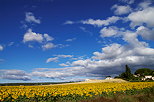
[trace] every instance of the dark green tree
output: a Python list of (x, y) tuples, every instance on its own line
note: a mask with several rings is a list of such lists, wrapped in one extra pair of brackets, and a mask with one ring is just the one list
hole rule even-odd
[(132, 77), (133, 76), (129, 67), (128, 66), (127, 64), (125, 67), (126, 69), (126, 73), (125, 71), (126, 75), (126, 79), (130, 80)]
[(152, 75), (153, 74), (153, 70), (152, 70), (148, 68), (141, 68), (137, 70), (136, 70), (134, 74), (137, 75), (143, 76), (148, 75)]
[(154, 69), (152, 72), (152, 76), (154, 76)]
[(133, 74), (131, 73), (131, 69), (127, 66), (129, 65), (125, 65), (125, 72), (122, 73), (119, 77), (126, 80), (131, 80), (133, 78)]

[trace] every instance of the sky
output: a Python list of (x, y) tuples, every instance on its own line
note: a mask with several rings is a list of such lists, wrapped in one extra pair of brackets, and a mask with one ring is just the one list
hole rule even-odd
[(126, 63), (131, 68), (132, 72), (139, 68), (149, 68), (154, 69), (154, 19), (153, 21), (154, 13), (154, 0), (0, 0), (0, 83), (39, 82), (49, 82), (72, 81), (78, 81), (86, 79), (103, 79), (109, 75), (113, 77), (118, 75), (125, 70)]

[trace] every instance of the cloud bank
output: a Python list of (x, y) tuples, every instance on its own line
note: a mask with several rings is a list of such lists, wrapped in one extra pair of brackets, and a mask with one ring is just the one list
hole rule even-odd
[[(37, 68), (31, 72), (27, 74), (26, 72), (19, 70), (0, 70), (0, 78), (4, 79), (17, 80), (31, 80), (30, 76), (31, 77), (39, 77), (54, 79), (59, 79), (63, 80), (68, 78), (77, 77), (94, 77), (98, 78), (107, 76), (108, 75), (114, 76), (119, 74), (124, 70), (124, 66), (127, 64), (134, 70), (138, 68), (143, 67), (153, 68), (154, 64), (154, 48), (150, 47), (147, 41), (150, 40), (154, 40), (154, 19), (153, 21), (154, 13), (154, 7), (149, 5), (152, 3), (142, 2), (135, 8), (131, 8), (128, 4), (134, 3), (134, 0), (119, 0), (122, 2), (127, 3), (127, 5), (115, 5), (111, 7), (114, 11), (115, 15), (121, 15), (124, 17), (113, 16), (109, 17), (105, 20), (100, 19), (94, 20), (95, 19), (80, 20), (80, 24), (86, 25), (85, 24), (94, 26), (100, 28), (99, 34), (100, 38), (110, 38), (117, 37), (125, 43), (123, 44), (115, 42), (106, 46), (101, 48), (101, 51), (94, 51), (89, 58), (77, 59), (64, 63), (60, 63), (61, 68)], [(53, 48), (54, 44), (50, 42), (54, 39), (47, 34), (42, 34), (33, 32), (30, 28), (25, 34), (23, 40), (24, 43), (31, 42), (36, 42), (40, 43), (47, 42), (47, 43), (42, 45), (43, 49)], [(46, 60), (46, 63), (53, 62), (58, 62), (62, 58), (72, 58), (73, 60), (73, 55), (67, 55), (61, 54), (63, 55), (54, 55), (54, 57), (51, 57)], [(123, 21), (122, 23), (127, 26), (122, 28), (114, 24), (119, 20)], [(74, 21), (68, 21), (64, 24), (74, 24)], [(68, 41), (72, 41), (72, 39), (68, 39)], [(34, 22), (36, 20), (30, 20)], [(127, 15), (122, 15), (124, 14), (129, 14)]]
[[(82, 25), (83, 24), (92, 25), (98, 27), (102, 27), (99, 33), (101, 38), (110, 38), (115, 37), (119, 38), (125, 42), (125, 44), (116, 43), (116, 42), (113, 43), (104, 47), (102, 47), (102, 51), (95, 51), (91, 57), (86, 59), (79, 59), (68, 63), (64, 63), (58, 64), (64, 67), (56, 70), (49, 68), (43, 71), (38, 71), (32, 72), (33, 75), (41, 77), (45, 77), (55, 79), (53, 78), (58, 78), (60, 79), (73, 77), (78, 76), (78, 77), (82, 76), (87, 77), (100, 77), (108, 75), (118, 75), (119, 73), (120, 72), (124, 70), (124, 66), (127, 64), (134, 70), (138, 68), (139, 67), (145, 67), (152, 68), (154, 65), (154, 49), (150, 47), (146, 41), (147, 40), (153, 40), (154, 38), (153, 34), (154, 30), (153, 27), (154, 23), (152, 18), (154, 14), (153, 10), (154, 11), (152, 6), (148, 6), (151, 4), (149, 3), (142, 2), (134, 9), (132, 9), (128, 4), (130, 4), (134, 3), (134, 0), (119, 0), (126, 3), (127, 3), (127, 5), (116, 5), (112, 6), (112, 9), (116, 15), (118, 15), (129, 14), (124, 17), (113, 16), (108, 18), (105, 20), (97, 19), (99, 20), (89, 19), (85, 20), (81, 20)], [(118, 20), (122, 20), (124, 24), (127, 24), (130, 30), (116, 26), (111, 26), (111, 24), (115, 24)], [(141, 36), (144, 40), (139, 39)]]
[(25, 17), (26, 15), (25, 20), (25, 21), (31, 23), (35, 23), (40, 24), (41, 23), (40, 19), (37, 19), (32, 12), (26, 12)]
[(28, 75), (25, 71), (19, 70), (0, 70), (0, 79), (6, 79), (13, 80), (17, 80), (30, 81), (31, 80), (30, 75)]
[(1, 52), (4, 48), (1, 44), (0, 46), (0, 50)]

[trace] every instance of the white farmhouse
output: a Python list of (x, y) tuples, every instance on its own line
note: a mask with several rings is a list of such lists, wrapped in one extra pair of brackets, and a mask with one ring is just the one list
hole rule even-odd
[(107, 77), (105, 78), (107, 79), (113, 79), (113, 78), (109, 76)]
[(143, 76), (145, 77), (141, 79), (143, 80), (150, 79), (154, 80), (154, 77), (153, 77), (149, 75), (150, 76)]

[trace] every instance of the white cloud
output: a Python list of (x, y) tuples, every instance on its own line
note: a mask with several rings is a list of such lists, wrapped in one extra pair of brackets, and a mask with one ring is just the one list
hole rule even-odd
[(63, 24), (74, 24), (74, 22), (69, 20), (70, 21), (67, 21)]
[(46, 61), (46, 63), (53, 62), (58, 62), (59, 57), (58, 59), (58, 57), (53, 57), (55, 58), (48, 58)]
[(24, 43), (27, 42), (32, 41), (36, 41), (40, 43), (42, 43), (43, 39), (43, 38), (42, 34), (37, 33), (33, 32), (32, 33), (32, 29), (28, 29), (28, 30), (24, 35), (23, 41)]
[[(115, 43), (104, 47), (103, 47), (101, 52), (96, 52), (92, 53), (94, 54), (91, 58), (73, 61), (73, 62), (69, 64), (67, 64), (63, 63), (58, 65), (60, 65), (66, 68), (60, 68), (54, 69), (50, 68), (45, 70), (46, 71), (36, 71), (32, 72), (32, 75), (42, 77), (52, 78), (52, 79), (56, 78), (60, 79), (72, 77), (82, 77), (80, 76), (87, 77), (102, 77), (102, 76), (119, 74), (123, 69), (124, 71), (124, 66), (127, 64), (133, 68), (132, 70), (136, 69), (138, 67), (143, 67), (145, 66), (151, 68), (154, 66), (154, 49), (146, 46), (130, 47), (128, 43), (128, 45), (123, 45)], [(130, 38), (128, 35), (128, 39)], [(64, 66), (69, 66), (67, 67)], [(71, 66), (73, 67), (70, 67)]]
[(71, 45), (65, 44), (67, 45), (61, 44), (57, 44), (56, 47), (60, 48), (64, 48), (69, 46)]
[[(120, 36), (126, 43), (125, 45), (120, 45), (122, 44), (115, 43), (108, 45), (105, 47), (103, 47), (101, 52), (95, 51), (97, 52), (93, 52), (93, 56), (90, 58), (84, 59), (80, 59), (72, 62), (68, 64), (66, 63), (62, 63), (58, 65), (65, 67), (64, 69), (56, 70), (41, 71), (33, 72), (34, 75), (44, 77), (53, 78), (57, 78), (62, 79), (62, 78), (78, 76), (91, 77), (100, 77), (103, 75), (113, 75), (117, 74), (123, 70), (124, 70), (124, 67), (127, 63), (129, 66), (133, 66), (132, 69), (133, 70), (134, 70), (138, 67), (145, 67), (152, 68), (154, 65), (154, 50), (153, 48), (149, 48), (147, 43), (139, 40), (138, 37), (139, 36), (138, 31), (143, 29), (143, 27), (140, 27), (140, 30), (139, 28), (135, 31), (128, 31), (120, 30), (120, 28), (116, 28), (118, 33), (119, 32), (121, 33)], [(61, 55), (55, 56), (59, 58), (62, 57), (68, 57), (63, 55)]]
[(45, 37), (46, 41), (51, 41), (55, 39), (47, 34), (44, 34), (44, 39)]
[(25, 72), (26, 71), (18, 70), (5, 70), (1, 69), (0, 72), (0, 78), (3, 79), (16, 80), (21, 80), (26, 81), (31, 80), (30, 75)]
[[(74, 56), (72, 55), (53, 55), (56, 56), (52, 58), (48, 58), (46, 61), (46, 63), (53, 62), (59, 62), (57, 61), (61, 58), (72, 58)], [(68, 63), (67, 62), (67, 64), (68, 64)]]
[(30, 44), (27, 46), (30, 48), (34, 48), (34, 46)]
[(90, 19), (81, 21), (81, 23), (86, 24), (97, 26), (99, 27), (104, 26), (111, 25), (109, 24), (116, 23), (119, 19), (120, 21), (120, 17), (114, 16), (110, 17), (108, 19), (104, 20), (99, 20), (101, 19), (96, 20)]
[(117, 5), (112, 6), (112, 8), (111, 9), (115, 11), (113, 12), (117, 15), (121, 15), (130, 13), (132, 10), (130, 6), (129, 5), (125, 6), (120, 6), (116, 4)]
[(55, 47), (57, 47), (52, 43), (46, 43), (48, 44), (42, 45), (42, 49), (45, 50), (51, 49)]
[(105, 27), (102, 29), (101, 28), (100, 35), (102, 37), (110, 37), (118, 34), (118, 28), (113, 26), (111, 27), (107, 27), (109, 28)]
[(40, 19), (36, 19), (36, 18), (32, 12), (26, 12), (26, 13), (25, 17), (26, 15), (25, 21), (30, 22), (28, 23), (33, 23), (31, 22), (39, 24), (41, 23)]
[(147, 7), (149, 8), (145, 8), (144, 10), (133, 12), (130, 14), (129, 14), (128, 18), (131, 22), (130, 26), (133, 27), (145, 24), (148, 26), (153, 27), (154, 25), (154, 19), (153, 21), (154, 13), (154, 7)]
[(88, 30), (84, 27), (80, 26), (82, 27), (79, 27), (82, 31), (88, 33), (92, 36), (94, 34), (92, 32)]
[(80, 67), (68, 67), (64, 68), (56, 68), (56, 70), (51, 68), (47, 69), (49, 70), (41, 71), (35, 71), (31, 73), (33, 76), (44, 77), (54, 79), (59, 78), (57, 79), (62, 79), (62, 80), (68, 77), (74, 76), (78, 74), (79, 75), (81, 75), (80, 72), (78, 72), (79, 69), (83, 69)]
[(85, 67), (91, 62), (93, 62), (89, 59), (85, 59), (87, 60), (79, 60), (72, 62), (72, 65), (75, 66), (80, 66)]
[(70, 59), (75, 60), (81, 60), (85, 59), (86, 55), (81, 56), (77, 57), (73, 57)]
[(115, 57), (116, 59), (116, 56), (120, 55), (124, 50), (124, 48), (122, 48), (120, 44), (115, 44), (117, 43), (113, 44), (112, 44), (109, 46), (102, 48), (102, 53), (98, 52), (94, 52), (93, 54), (95, 55), (91, 58), (98, 59), (102, 59), (100, 60), (106, 59), (110, 59)]
[(119, 0), (119, 1), (130, 4), (133, 4), (135, 0)]
[(44, 42), (53, 41), (51, 40), (55, 39), (47, 34), (42, 34), (33, 32), (32, 29), (28, 29), (28, 31), (24, 34), (23, 41), (24, 43), (29, 42), (35, 41), (41, 43), (44, 41)]
[(146, 0), (138, 4), (140, 10), (147, 8), (152, 4), (152, 1), (150, 0)]
[(145, 42), (143, 42), (139, 41), (137, 37), (138, 37), (137, 33), (136, 32), (132, 32), (128, 31), (123, 33), (125, 33), (123, 36), (123, 40), (127, 42), (129, 45), (129, 47), (134, 48), (139, 47), (143, 48), (148, 46), (149, 45)]
[[(54, 78), (63, 79), (61, 80), (68, 78), (76, 76), (79, 77), (83, 76), (84, 77), (101, 77), (102, 75), (106, 76), (107, 75), (113, 75), (121, 73), (124, 69), (124, 66), (127, 64), (131, 67), (133, 71), (137, 68), (144, 67), (153, 68), (154, 64), (154, 48), (149, 47), (147, 42), (141, 41), (140, 41), (138, 37), (141, 36), (145, 39), (149, 40), (153, 40), (153, 28), (154, 22), (152, 21), (152, 17), (154, 17), (153, 12), (153, 7), (148, 7), (144, 5), (144, 7), (142, 4), (142, 10), (131, 12), (133, 13), (129, 14), (128, 18), (131, 22), (131, 26), (139, 26), (136, 30), (134, 29), (131, 31), (116, 27), (115, 26), (105, 27), (100, 31), (101, 35), (99, 36), (104, 37), (111, 37), (115, 36), (121, 38), (125, 43), (123, 44), (113, 43), (102, 48), (102, 50), (93, 52), (93, 55), (89, 58), (75, 59), (75, 61), (64, 63), (58, 64), (63, 67), (65, 68), (59, 68), (55, 69), (51, 68), (43, 68), (39, 70), (36, 70), (31, 73), (32, 76), (44, 77), (54, 79)], [(83, 21), (80, 23), (92, 25), (100, 27), (103, 26), (107, 26), (111, 24), (116, 22), (121, 19), (121, 17), (113, 16), (105, 20), (99, 20), (101, 19), (95, 20), (91, 19)], [(69, 58), (73, 59), (73, 55), (54, 55), (54, 57), (48, 58), (45, 63), (53, 62), (57, 62), (62, 58)], [(127, 9), (117, 10), (118, 14), (124, 14), (128, 13), (129, 9), (128, 11), (129, 5), (124, 7), (128, 7)], [(134, 2), (134, 0), (120, 0), (129, 4), (130, 4)], [(139, 25), (145, 24), (149, 26), (141, 26)], [(121, 7), (117, 5), (116, 9)], [(47, 39), (42, 35), (43, 39)], [(75, 22), (71, 23), (69, 24), (73, 24)]]
[(63, 66), (65, 67), (70, 65), (63, 63), (62, 63), (58, 65)]
[[(41, 44), (41, 48), (44, 50), (53, 49), (51, 48), (58, 47), (54, 44), (50, 42), (53, 40), (55, 39), (47, 34), (42, 34), (33, 32), (32, 29), (28, 29), (28, 31), (24, 34), (23, 41), (24, 43), (31, 42), (37, 42)], [(34, 45), (30, 44), (29, 43), (28, 47), (33, 48), (34, 48)]]
[(137, 28), (137, 33), (142, 36), (143, 39), (150, 40), (154, 40), (154, 28), (150, 29), (143, 26), (141, 26)]
[[(124, 67), (127, 63), (129, 66), (133, 66), (133, 70), (138, 67), (143, 67), (145, 66), (150, 68), (154, 66), (154, 50), (153, 48), (149, 48), (145, 46), (140, 47), (140, 46), (132, 48), (129, 47), (129, 43), (128, 45), (122, 45), (115, 43), (103, 48), (102, 47), (102, 52), (94, 52), (92, 57), (88, 59), (78, 60), (72, 62), (71, 65), (73, 67), (67, 67), (60, 69), (59, 68), (56, 70), (52, 69), (52, 68), (45, 71), (38, 71), (32, 72), (33, 75), (41, 77), (54, 78), (63, 79), (61, 78), (73, 77), (77, 76), (78, 77), (84, 76), (85, 77), (103, 77), (101, 76), (120, 74), (118, 73), (125, 69), (124, 68)], [(63, 66), (65, 66), (65, 64), (60, 64)]]
[(1, 52), (4, 48), (1, 44), (0, 46), (0, 50)]
[(73, 55), (53, 55), (59, 58), (69, 58), (73, 57)]
[(70, 39), (66, 39), (66, 41), (71, 42), (75, 40), (76, 40), (76, 38), (72, 38)]
[(14, 45), (14, 42), (11, 42), (7, 45), (10, 46)]
[[(123, 70), (124, 70), (124, 66), (127, 64), (130, 66), (132, 66), (132, 70), (134, 70), (138, 67), (146, 67), (144, 66), (151, 68), (154, 66), (154, 49), (149, 47), (147, 42), (141, 41), (137, 37), (141, 35), (144, 39), (150, 40), (154, 40), (153, 32), (154, 34), (154, 29), (152, 28), (153, 22), (151, 21), (153, 16), (153, 8), (151, 7), (147, 7), (142, 10), (133, 12), (128, 16), (128, 17), (131, 22), (135, 24), (135, 26), (141, 25), (145, 23), (147, 25), (149, 25), (147, 27), (143, 26), (138, 27), (136, 30), (131, 31), (120, 28), (114, 27), (116, 26), (105, 27), (100, 31), (101, 35), (99, 36), (104, 37), (111, 37), (116, 36), (122, 38), (125, 43), (124, 45), (119, 44), (117, 43), (113, 43), (102, 48), (102, 51), (99, 51), (93, 52), (93, 56), (91, 58), (83, 59), (76, 59), (76, 61), (74, 61), (68, 64), (66, 63), (62, 63), (58, 65), (62, 66), (66, 68), (59, 70), (55, 70), (41, 71), (33, 72), (34, 75), (44, 77), (53, 78), (57, 78), (62, 79), (67, 77), (82, 76), (89, 77), (87, 76), (95, 77), (99, 77), (103, 75), (107, 75), (118, 74)], [(109, 18), (106, 20), (95, 20), (91, 19), (86, 21), (82, 21), (83, 24), (88, 24), (96, 26), (108, 25), (111, 24), (112, 20), (109, 20)], [(61, 57), (62, 59), (62, 56), (60, 55), (55, 57), (59, 58), (57, 60)], [(142, 15), (144, 16), (142, 18), (141, 14)]]

